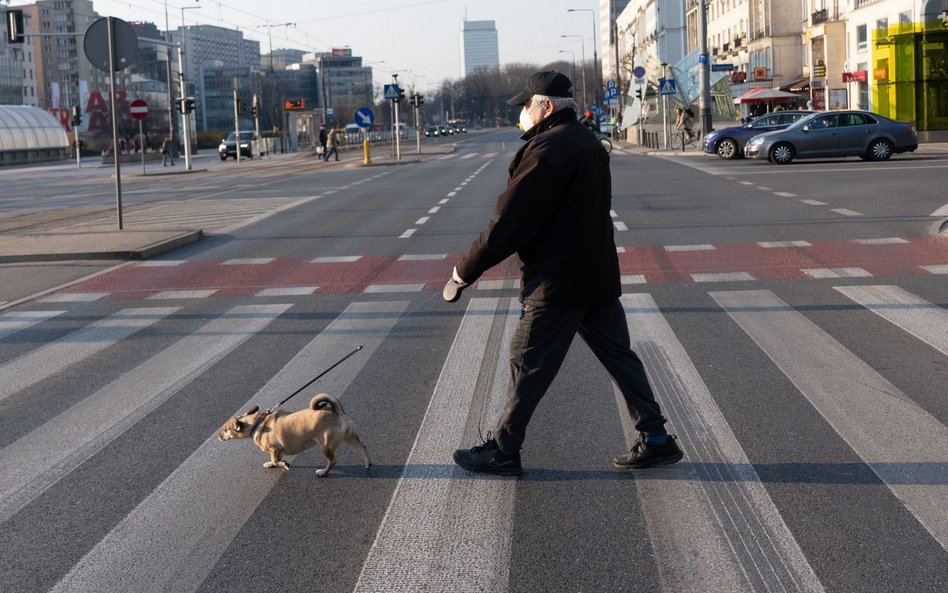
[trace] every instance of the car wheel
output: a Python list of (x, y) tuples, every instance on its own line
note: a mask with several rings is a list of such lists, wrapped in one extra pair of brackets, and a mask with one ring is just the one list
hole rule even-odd
[(738, 145), (733, 139), (727, 138), (720, 141), (717, 145), (716, 152), (720, 158), (729, 160), (737, 158), (740, 152)]
[(783, 165), (784, 164), (788, 164), (793, 160), (795, 153), (793, 146), (785, 142), (777, 144), (771, 148), (769, 155), (769, 160), (772, 162)]
[(870, 143), (868, 151), (869, 157), (871, 160), (880, 161), (887, 161), (892, 155), (893, 151), (893, 147), (892, 143), (885, 139), (877, 139)]

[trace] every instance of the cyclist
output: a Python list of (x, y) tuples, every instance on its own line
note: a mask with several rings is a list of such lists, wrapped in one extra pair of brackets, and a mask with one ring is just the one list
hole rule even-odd
[(692, 126), (694, 122), (694, 114), (690, 107), (688, 109), (684, 109), (680, 106), (676, 107), (677, 112), (676, 129), (684, 132), (687, 136), (686, 142), (691, 142), (695, 136)]

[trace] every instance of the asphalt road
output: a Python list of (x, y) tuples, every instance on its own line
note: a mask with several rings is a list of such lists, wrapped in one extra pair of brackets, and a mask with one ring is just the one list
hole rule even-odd
[[(519, 139), (507, 131), (470, 134), (450, 155), (407, 166), (312, 170), (289, 158), (248, 175), (230, 161), (200, 178), (164, 177), (161, 196), (140, 188), (140, 201), (175, 199), (209, 231), (201, 242), (146, 262), (123, 266), (0, 313), (0, 589), (7, 591), (395, 591), (940, 592), (948, 588), (948, 407), (948, 237), (938, 236), (948, 158), (903, 155), (883, 164), (848, 160), (796, 162), (786, 167), (694, 157), (659, 158), (613, 151), (614, 217), (630, 331), (686, 458), (673, 468), (617, 474), (610, 460), (637, 438), (606, 374), (579, 339), (530, 425), (520, 479), (479, 478), (453, 466), (450, 452), (488, 432), (503, 405), (506, 382), (506, 345), (517, 318), (516, 265), (505, 261), (452, 305), (437, 296), (452, 267), (489, 218)], [(214, 432), (227, 418), (255, 404), (268, 408), (361, 344), (365, 348), (287, 405), (295, 410), (321, 390), (339, 396), (369, 447), (375, 466), (364, 471), (355, 451), (343, 448), (329, 478), (316, 477), (322, 455), (312, 449), (291, 460), (292, 470), (264, 470), (265, 455), (247, 442), (217, 442)], [(57, 200), (55, 187), (101, 187), (105, 180), (62, 170), (33, 191), (48, 204)], [(91, 190), (64, 200), (82, 206), (109, 201)], [(36, 270), (32, 282), (54, 286), (65, 273)], [(7, 178), (11, 198), (26, 200), (30, 192)]]

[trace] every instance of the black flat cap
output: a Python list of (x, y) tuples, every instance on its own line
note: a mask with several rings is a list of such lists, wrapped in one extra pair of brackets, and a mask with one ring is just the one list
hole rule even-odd
[(529, 77), (523, 91), (505, 102), (509, 105), (514, 106), (524, 105), (532, 96), (539, 94), (551, 97), (573, 98), (574, 94), (572, 83), (567, 76), (555, 71), (536, 72)]

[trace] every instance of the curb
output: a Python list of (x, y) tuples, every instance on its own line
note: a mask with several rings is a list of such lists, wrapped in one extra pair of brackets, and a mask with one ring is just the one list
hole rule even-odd
[(203, 238), (203, 232), (200, 228), (184, 232), (142, 247), (126, 250), (58, 253), (44, 253), (13, 255), (0, 255), (0, 263), (13, 263), (46, 262), (80, 260), (145, 260), (175, 249), (197, 242)]

